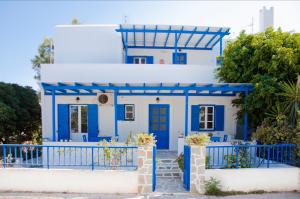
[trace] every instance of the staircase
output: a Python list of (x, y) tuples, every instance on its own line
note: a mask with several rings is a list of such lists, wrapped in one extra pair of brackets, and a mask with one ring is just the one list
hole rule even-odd
[(161, 178), (180, 178), (180, 175), (181, 171), (176, 160), (177, 158), (177, 157), (176, 153), (169, 151), (158, 151), (157, 159), (156, 176), (156, 177)]

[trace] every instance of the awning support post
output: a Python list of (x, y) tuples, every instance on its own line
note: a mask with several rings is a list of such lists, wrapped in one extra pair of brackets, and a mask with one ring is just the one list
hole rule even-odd
[(245, 92), (244, 107), (245, 108), (244, 113), (244, 132), (243, 130), (244, 134), (244, 141), (247, 141), (248, 139), (248, 118), (247, 107), (247, 103), (248, 89), (246, 89)]
[(55, 120), (56, 116), (55, 118), (56, 113), (55, 112), (56, 108), (55, 101), (55, 89), (52, 89), (52, 141), (54, 141), (55, 143), (56, 139), (56, 128), (55, 130), (56, 126), (56, 118)]
[(125, 37), (125, 62), (127, 65), (128, 61), (128, 32), (126, 32)]
[(188, 136), (188, 102), (189, 104), (188, 99), (189, 99), (188, 96), (188, 90), (186, 90), (185, 93), (185, 137)]

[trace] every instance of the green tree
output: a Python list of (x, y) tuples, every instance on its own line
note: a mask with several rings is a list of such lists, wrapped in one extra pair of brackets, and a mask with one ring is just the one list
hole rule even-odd
[[(277, 104), (281, 102), (281, 97), (277, 94), (280, 90), (280, 82), (296, 82), (297, 77), (300, 72), (300, 34), (294, 33), (283, 32), (279, 29), (275, 32), (271, 27), (264, 32), (251, 35), (247, 35), (245, 32), (241, 32), (237, 39), (229, 42), (224, 51), (224, 58), (221, 67), (218, 68), (216, 74), (218, 79), (221, 81), (233, 83), (252, 83), (254, 86), (254, 92), (250, 93), (247, 99), (247, 109), (249, 116), (249, 126), (254, 128), (261, 124), (268, 112), (272, 111)], [(239, 107), (241, 111), (238, 112), (238, 118), (241, 123), (244, 109), (244, 95), (241, 94), (238, 99), (233, 101), (234, 105)]]
[(32, 141), (33, 138), (37, 139), (41, 137), (40, 134), (41, 117), (40, 108), (38, 97), (35, 91), (30, 87), (23, 87), (16, 84), (7, 84), (0, 81), (0, 142), (5, 143), (20, 143), (26, 141)]
[(80, 23), (78, 19), (77, 18), (73, 18), (71, 24), (74, 25), (79, 25)]
[(34, 69), (36, 73), (35, 75), (35, 79), (39, 80), (40, 78), (40, 72), (41, 64), (48, 64), (53, 63), (53, 43), (51, 38), (45, 38), (43, 42), (39, 47), (38, 50), (38, 54), (31, 60), (33, 69)]

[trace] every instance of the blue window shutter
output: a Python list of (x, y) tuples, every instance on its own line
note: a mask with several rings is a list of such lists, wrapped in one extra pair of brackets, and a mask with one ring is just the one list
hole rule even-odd
[(191, 130), (194, 131), (199, 131), (200, 126), (199, 125), (199, 112), (200, 110), (199, 105), (192, 105), (191, 108)]
[(117, 119), (120, 120), (125, 120), (125, 105), (123, 104), (118, 104), (117, 107), (117, 111), (118, 115)]
[(147, 64), (153, 64), (153, 56), (147, 56)]
[(98, 125), (98, 105), (96, 104), (89, 104), (88, 107), (88, 140), (90, 141), (95, 140), (92, 138), (98, 137), (99, 130)]
[(58, 140), (69, 140), (70, 138), (69, 120), (69, 105), (67, 104), (58, 104)]
[(133, 61), (134, 56), (127, 56), (127, 63), (131, 63), (132, 65)]
[(216, 105), (215, 108), (215, 130), (218, 131), (224, 131), (224, 105)]

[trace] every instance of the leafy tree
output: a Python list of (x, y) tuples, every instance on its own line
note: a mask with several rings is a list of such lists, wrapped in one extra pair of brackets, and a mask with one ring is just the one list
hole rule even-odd
[[(280, 82), (296, 82), (297, 77), (300, 72), (300, 34), (283, 32), (279, 29), (275, 32), (271, 27), (264, 32), (251, 35), (247, 35), (245, 32), (241, 32), (237, 39), (233, 41), (230, 41), (224, 50), (224, 57), (221, 68), (220, 66), (216, 72), (217, 78), (221, 81), (233, 83), (252, 83), (254, 86), (254, 92), (250, 93), (247, 99), (247, 111), (249, 115), (249, 126), (253, 128), (261, 124), (266, 116), (266, 113), (271, 112), (277, 105), (281, 103), (281, 97), (277, 93), (281, 91)], [(238, 112), (238, 118), (240, 122), (242, 122), (244, 107), (244, 96), (242, 93), (238, 99), (233, 101), (234, 105), (240, 108), (241, 111)]]
[(73, 18), (71, 24), (74, 25), (79, 25), (80, 23), (78, 19), (77, 18)]
[(51, 38), (45, 38), (43, 42), (39, 47), (38, 50), (38, 54), (31, 60), (33, 69), (36, 71), (35, 79), (39, 80), (40, 78), (40, 72), (41, 64), (53, 63), (53, 43)]
[(290, 82), (287, 83), (285, 82), (279, 84), (282, 91), (278, 95), (282, 97), (282, 106), (284, 107), (286, 115), (287, 115), (290, 122), (292, 126), (296, 126), (297, 122), (298, 117), (298, 113), (300, 106), (300, 88), (296, 83), (294, 84)]
[(40, 107), (38, 97), (35, 91), (30, 87), (23, 87), (16, 84), (7, 84), (0, 81), (0, 142), (7, 143), (20, 143), (26, 141), (31, 141), (33, 137), (38, 140), (40, 136), (40, 125), (41, 123), (40, 118), (41, 116), (40, 111)]

